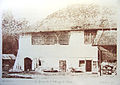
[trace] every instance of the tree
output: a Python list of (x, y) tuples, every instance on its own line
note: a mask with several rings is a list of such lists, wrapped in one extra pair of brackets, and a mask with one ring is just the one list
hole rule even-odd
[(17, 55), (18, 45), (18, 34), (22, 32), (24, 28), (28, 28), (29, 26), (28, 21), (27, 21), (24, 19), (19, 19), (19, 20), (14, 17), (12, 13), (8, 11), (8, 12), (3, 13), (2, 22), (2, 41), (3, 39), (2, 43), (3, 45), (1, 46), (3, 46), (2, 50), (3, 54), (13, 54)]

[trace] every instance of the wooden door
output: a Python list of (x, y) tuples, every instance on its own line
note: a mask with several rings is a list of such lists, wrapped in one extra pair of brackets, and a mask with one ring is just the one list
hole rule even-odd
[(86, 60), (86, 72), (91, 72), (92, 70), (92, 63), (91, 62), (93, 61), (89, 60)]
[(29, 58), (25, 58), (24, 61), (24, 71), (31, 71), (32, 69), (32, 60)]

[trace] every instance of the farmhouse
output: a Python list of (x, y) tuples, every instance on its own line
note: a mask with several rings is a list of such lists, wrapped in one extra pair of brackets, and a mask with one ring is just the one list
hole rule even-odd
[[(50, 70), (51, 68), (55, 69), (59, 71), (63, 71), (65, 72), (72, 68), (78, 69), (79, 71), (88, 72), (96, 71), (96, 73), (98, 69), (97, 67), (98, 57), (98, 52), (97, 47), (92, 47), (91, 45), (92, 41), (95, 37), (96, 33), (96, 31), (86, 32), (88, 31), (70, 31), (63, 30), (59, 31), (48, 31), (32, 33), (27, 33), (20, 35), (19, 42), (19, 51), (16, 62), (16, 67), (21, 67), (24, 71), (39, 70)], [(20, 66), (17, 66), (18, 65)]]
[[(16, 61), (14, 65), (13, 71), (31, 71), (46, 72), (50, 71), (63, 72), (72, 72), (70, 71), (79, 72), (83, 72), (98, 73), (98, 49), (97, 44), (93, 46), (94, 40), (97, 40), (94, 42), (98, 43), (97, 41), (100, 39), (101, 33), (106, 32), (104, 31), (116, 30), (116, 23), (112, 22), (103, 18), (101, 19), (96, 17), (98, 15), (99, 17), (99, 14), (89, 14), (92, 13), (96, 13), (99, 11), (88, 6), (86, 7), (82, 7), (78, 5), (79, 6), (75, 6), (69, 7), (63, 10), (60, 10), (50, 15), (39, 24), (39, 27), (29, 28), (31, 29), (25, 29), (19, 36), (19, 46), (18, 53)], [(87, 9), (87, 14), (82, 11), (83, 10), (84, 10)]]

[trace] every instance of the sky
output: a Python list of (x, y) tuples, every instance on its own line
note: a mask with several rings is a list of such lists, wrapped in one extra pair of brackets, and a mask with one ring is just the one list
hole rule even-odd
[(109, 5), (114, 6), (118, 5), (119, 0), (0, 0), (0, 5), (4, 13), (5, 9), (6, 10), (12, 11), (13, 15), (18, 18), (25, 18), (31, 22), (33, 23), (37, 21), (41, 21), (43, 19), (48, 15), (58, 10), (66, 7), (72, 4), (80, 3), (83, 4), (89, 4), (87, 3), (91, 4), (89, 3), (93, 4), (92, 3), (103, 5)]

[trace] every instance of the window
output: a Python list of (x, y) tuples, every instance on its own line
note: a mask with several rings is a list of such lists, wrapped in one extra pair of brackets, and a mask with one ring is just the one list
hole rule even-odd
[(52, 45), (56, 44), (56, 39), (57, 39), (55, 35), (55, 33), (41, 33), (39, 34), (32, 34), (32, 45)]
[(32, 45), (52, 45), (57, 44), (64, 45), (68, 45), (69, 43), (69, 32), (45, 32), (37, 34), (32, 34)]
[(79, 67), (82, 67), (84, 65), (85, 61), (83, 60), (79, 60)]
[(70, 37), (68, 32), (62, 32), (59, 37), (58, 39), (60, 40), (58, 40), (60, 45), (68, 45), (69, 43), (69, 37)]
[(55, 33), (47, 33), (44, 35), (44, 39), (42, 40), (44, 40), (44, 44), (47, 45), (53, 45), (57, 43), (56, 40), (57, 39), (55, 35)]
[(98, 32), (91, 30), (93, 31), (89, 30), (90, 31), (86, 30), (88, 31), (84, 31), (84, 43), (87, 44), (92, 44), (94, 40), (95, 36), (96, 38), (96, 33)]
[(93, 67), (96, 68), (97, 68), (97, 61), (93, 61)]
[(39, 66), (41, 66), (41, 60), (39, 60)]

